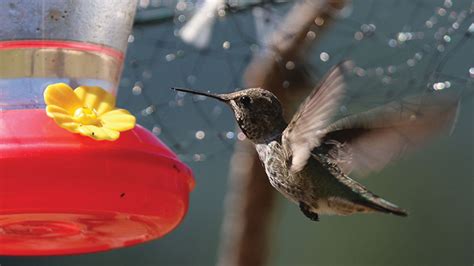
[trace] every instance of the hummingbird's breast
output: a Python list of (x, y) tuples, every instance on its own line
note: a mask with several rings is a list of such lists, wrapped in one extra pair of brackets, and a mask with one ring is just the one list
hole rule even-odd
[(264, 166), (268, 178), (271, 185), (291, 201), (297, 203), (304, 197), (305, 193), (303, 187), (304, 187), (299, 180), (301, 179), (291, 173), (287, 164), (287, 157), (283, 148), (280, 142), (275, 140), (268, 143), (262, 144), (256, 144), (256, 149), (260, 159)]

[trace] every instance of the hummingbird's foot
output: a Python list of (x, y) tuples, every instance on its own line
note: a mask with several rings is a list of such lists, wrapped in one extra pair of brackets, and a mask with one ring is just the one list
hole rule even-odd
[(319, 221), (319, 217), (317, 213), (310, 211), (310, 207), (306, 204), (303, 202), (299, 202), (299, 206), (301, 211), (302, 211), (304, 215), (313, 221)]

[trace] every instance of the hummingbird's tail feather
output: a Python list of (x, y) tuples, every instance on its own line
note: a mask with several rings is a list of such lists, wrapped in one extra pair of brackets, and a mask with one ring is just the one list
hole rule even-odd
[(390, 213), (395, 215), (404, 217), (408, 216), (408, 213), (404, 210), (394, 204), (383, 199), (371, 193), (372, 194), (369, 198), (365, 198), (364, 200), (356, 202), (359, 204), (369, 208), (375, 211), (386, 213)]
[(400, 216), (407, 216), (408, 213), (394, 204), (374, 194), (361, 184), (356, 181), (348, 176), (342, 173), (334, 175), (336, 179), (351, 191), (347, 195), (347, 191), (342, 197), (356, 205), (363, 208), (361, 209), (355, 207), (354, 209), (361, 212), (368, 211), (374, 211), (386, 213), (391, 213)]

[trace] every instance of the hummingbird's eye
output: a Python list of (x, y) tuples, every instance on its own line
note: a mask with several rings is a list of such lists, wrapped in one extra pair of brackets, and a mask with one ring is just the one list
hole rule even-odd
[(246, 107), (250, 106), (251, 102), (251, 101), (250, 97), (246, 96), (241, 96), (243, 97), (239, 97), (241, 98), (239, 99), (242, 104)]

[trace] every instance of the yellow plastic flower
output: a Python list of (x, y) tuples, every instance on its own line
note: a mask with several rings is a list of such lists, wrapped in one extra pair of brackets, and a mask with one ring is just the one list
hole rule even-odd
[(44, 98), (46, 105), (46, 114), (50, 117), (61, 127), (71, 132), (90, 137), (96, 140), (106, 140), (113, 141), (119, 138), (121, 131), (125, 131), (134, 128), (136, 120), (134, 116), (124, 109), (115, 109), (115, 97), (100, 87), (84, 86), (80, 86), (74, 90), (66, 84), (62, 83), (56, 83), (48, 86), (44, 92)]

